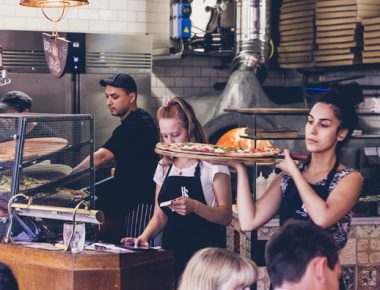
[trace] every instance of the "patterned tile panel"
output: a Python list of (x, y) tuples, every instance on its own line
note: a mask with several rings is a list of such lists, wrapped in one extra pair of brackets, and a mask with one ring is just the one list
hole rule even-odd
[(372, 264), (376, 265), (380, 265), (380, 252), (373, 252), (369, 254), (369, 263)]
[(269, 240), (270, 237), (277, 231), (278, 227), (263, 227), (259, 229), (258, 229), (257, 233), (258, 237), (258, 240)]
[(369, 249), (369, 243), (370, 245), (369, 239), (357, 239), (357, 251), (368, 251)]
[(371, 239), (370, 242), (370, 249), (374, 251), (380, 251), (380, 239)]
[(270, 285), (270, 282), (269, 277), (266, 270), (266, 267), (258, 267), (258, 275), (257, 290), (268, 290)]
[(356, 264), (356, 240), (354, 239), (348, 239), (348, 241), (346, 245), (340, 253), (339, 255), (341, 263), (342, 264), (348, 265), (352, 265)]
[(380, 237), (380, 225), (359, 225), (361, 226), (356, 226), (356, 233), (358, 238), (364, 238), (369, 237), (376, 238)]
[(346, 289), (347, 290), (355, 290), (355, 278), (356, 274), (355, 271), (355, 266), (343, 266), (342, 269), (342, 277), (344, 281)]
[(376, 290), (380, 289), (380, 275), (379, 269), (380, 271), (380, 266), (374, 266), (376, 267), (370, 266), (361, 266), (363, 267), (358, 267), (358, 285), (357, 289), (360, 290)]
[(367, 264), (369, 263), (369, 256), (367, 252), (358, 252), (357, 255), (357, 263), (358, 265)]

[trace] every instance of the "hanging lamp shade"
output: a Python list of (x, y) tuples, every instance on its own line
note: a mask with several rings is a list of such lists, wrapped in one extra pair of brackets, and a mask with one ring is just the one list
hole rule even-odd
[(79, 6), (87, 5), (90, 3), (86, 0), (20, 0), (20, 5), (30, 7), (52, 8), (61, 8)]

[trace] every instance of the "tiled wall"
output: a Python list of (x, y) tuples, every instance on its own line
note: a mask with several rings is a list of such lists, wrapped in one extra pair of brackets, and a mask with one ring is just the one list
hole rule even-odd
[(214, 84), (226, 82), (230, 73), (228, 68), (222, 69), (218, 68), (221, 64), (221, 59), (214, 57), (185, 57), (184, 59), (160, 61), (154, 62), (152, 80), (152, 95), (160, 105), (162, 98), (176, 95), (183, 96), (201, 95), (206, 93), (219, 94), (222, 92), (214, 89)]
[[(156, 47), (167, 46), (169, 41), (169, 11), (170, 0), (89, 0), (90, 4), (86, 6), (69, 8), (66, 17), (58, 25), (58, 31), (77, 32), (106, 33), (128, 33), (133, 34), (146, 33), (150, 33), (154, 35), (154, 43)], [(26, 30), (49, 31), (54, 29), (52, 23), (46, 20), (43, 16), (39, 8), (24, 7), (19, 5), (20, 0), (0, 0), (0, 29), (17, 30)], [(55, 17), (55, 9), (46, 9), (47, 13)]]
[[(339, 257), (342, 265), (343, 273), (343, 277), (347, 290), (375, 290), (380, 289), (380, 231), (379, 218), (354, 218), (347, 244), (340, 253)], [(236, 252), (249, 257), (251, 256), (251, 235), (249, 234), (240, 232), (238, 221), (234, 218), (232, 223), (227, 230), (227, 248), (232, 251)], [(257, 285), (257, 290), (265, 290), (269, 289), (270, 281), (265, 267), (259, 267), (259, 275)], [(259, 228), (257, 235), (259, 240), (268, 240), (274, 234), (278, 227), (272, 225)]]

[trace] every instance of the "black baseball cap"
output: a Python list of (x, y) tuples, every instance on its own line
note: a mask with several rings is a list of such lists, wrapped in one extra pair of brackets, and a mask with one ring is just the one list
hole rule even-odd
[(26, 109), (31, 109), (33, 100), (32, 99), (32, 98), (23, 92), (19, 91), (12, 91), (5, 93), (0, 99), (0, 109), (4, 110), (11, 109), (17, 109), (20, 111), (22, 111)]
[(137, 93), (137, 86), (135, 81), (130, 75), (123, 73), (118, 73), (113, 75), (106, 79), (101, 79), (99, 83), (100, 83), (100, 85), (104, 87), (108, 85), (119, 88), (123, 88), (127, 90), (129, 92), (133, 92)]

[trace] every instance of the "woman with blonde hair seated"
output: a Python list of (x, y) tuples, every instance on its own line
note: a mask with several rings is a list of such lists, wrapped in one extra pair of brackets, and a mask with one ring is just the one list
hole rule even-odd
[(255, 264), (252, 260), (221, 248), (210, 248), (205, 248), (195, 253), (188, 263), (181, 277), (178, 290), (248, 290), (252, 284), (256, 282), (257, 278), (257, 269)]

